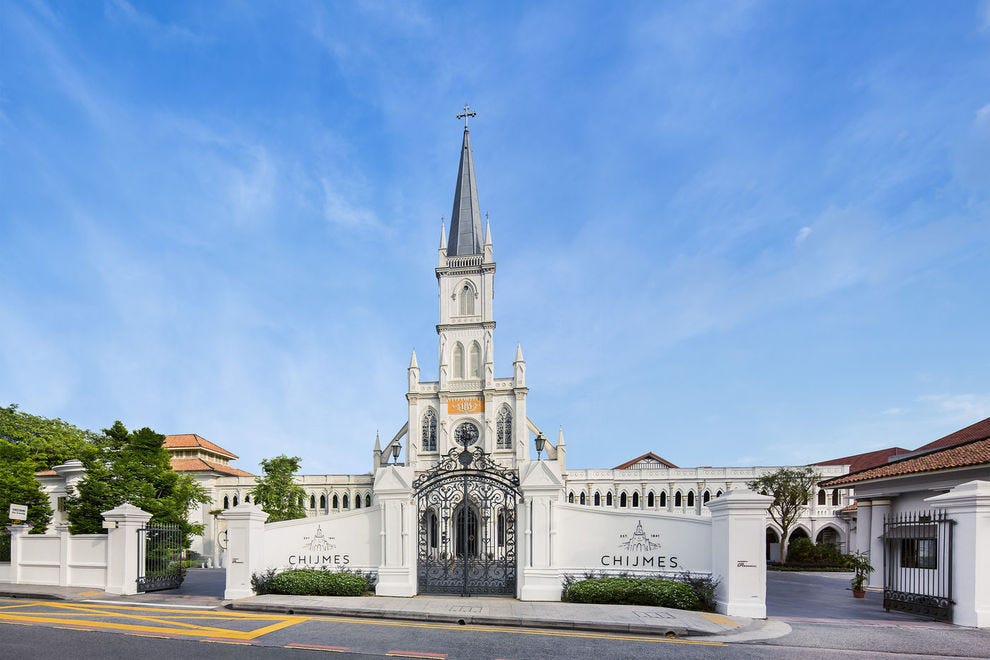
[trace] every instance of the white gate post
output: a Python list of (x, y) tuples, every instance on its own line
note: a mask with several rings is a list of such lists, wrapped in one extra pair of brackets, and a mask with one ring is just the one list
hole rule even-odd
[(126, 595), (136, 594), (139, 562), (143, 560), (143, 548), (139, 547), (138, 529), (147, 524), (152, 515), (129, 503), (129, 501), (111, 510), (102, 513), (104, 528), (108, 529), (107, 560), (107, 580), (106, 591), (111, 594)]
[(264, 525), (269, 515), (260, 507), (252, 503), (244, 502), (233, 508), (225, 510), (220, 516), (227, 522), (227, 539), (226, 586), (223, 599), (230, 600), (248, 597), (254, 595), (251, 585), (252, 574), (264, 570)]
[(381, 508), (381, 525), (379, 535), (380, 557), (376, 595), (410, 597), (417, 594), (417, 551), (418, 529), (417, 515), (412, 486), (414, 471), (411, 466), (389, 465), (378, 470), (375, 476), (374, 491), (375, 497)]
[(951, 560), (953, 608), (953, 624), (982, 628), (990, 628), (990, 528), (990, 481), (975, 480), (958, 485), (947, 493), (925, 499), (932, 506), (946, 510), (949, 518), (954, 520), (951, 558), (938, 557), (939, 569), (943, 568), (943, 561)]
[(517, 531), (518, 583), (517, 592), (520, 600), (531, 601), (560, 601), (562, 587), (560, 573), (556, 566), (554, 545), (557, 533), (553, 510), (554, 504), (564, 501), (564, 486), (557, 461), (531, 461), (520, 466), (520, 486), (522, 496), (519, 510)]
[(712, 576), (720, 580), (716, 593), (716, 600), (719, 613), (756, 618), (766, 618), (766, 576), (765, 537), (767, 510), (773, 498), (745, 489), (729, 491), (720, 497), (709, 501), (707, 505), (712, 513)]
[(21, 544), (21, 538), (28, 533), (32, 529), (32, 525), (28, 524), (12, 524), (7, 527), (10, 537), (10, 582), (15, 584), (19, 583), (21, 574), (20, 563), (23, 558), (23, 554)]

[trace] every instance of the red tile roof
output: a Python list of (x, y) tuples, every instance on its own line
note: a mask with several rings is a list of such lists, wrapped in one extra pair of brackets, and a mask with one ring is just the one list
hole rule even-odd
[(663, 467), (670, 468), (677, 468), (677, 466), (656, 454), (652, 452), (648, 452), (640, 456), (615, 467), (612, 469), (630, 469), (637, 463), (644, 460), (650, 460), (659, 462)]
[(178, 435), (169, 435), (165, 437), (164, 448), (169, 449), (189, 448), (198, 447), (214, 452), (232, 459), (239, 458), (236, 455), (196, 434), (180, 434)]
[(256, 476), (251, 473), (245, 471), (231, 466), (218, 463), (197, 458), (173, 458), (171, 461), (171, 466), (174, 471), (181, 472), (216, 472), (230, 476)]
[(954, 446), (962, 443), (980, 439), (990, 438), (990, 417), (987, 418), (918, 448), (916, 451), (923, 451)]
[(35, 472), (35, 476), (57, 476), (57, 472), (54, 470), (44, 470), (46, 471), (41, 471)]
[(841, 476), (821, 483), (822, 487), (833, 487), (896, 476), (937, 471), (985, 464), (990, 466), (990, 437), (949, 447), (858, 472)]
[(886, 464), (891, 456), (908, 453), (910, 450), (898, 447), (892, 447), (888, 448), (819, 462), (813, 464), (822, 466), (829, 465), (850, 465), (850, 472), (856, 472), (881, 465)]

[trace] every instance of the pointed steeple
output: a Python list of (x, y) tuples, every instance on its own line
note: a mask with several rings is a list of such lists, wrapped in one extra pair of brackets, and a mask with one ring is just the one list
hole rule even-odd
[(443, 215), (441, 218), (440, 244), (440, 250), (446, 250), (447, 245), (445, 231), (445, 225)]
[(468, 129), (465, 124), (455, 193), (447, 251), (447, 256), (481, 254), (483, 235), (473, 160)]
[(517, 343), (517, 349), (515, 357), (513, 362), (524, 362), (523, 354), (521, 347), (521, 343)]
[(411, 356), (410, 365), (409, 363), (409, 368), (417, 368), (419, 367), (415, 350), (413, 350)]
[(374, 451), (378, 453), (381, 453), (381, 449), (379, 433), (376, 429), (376, 434), (375, 447)]

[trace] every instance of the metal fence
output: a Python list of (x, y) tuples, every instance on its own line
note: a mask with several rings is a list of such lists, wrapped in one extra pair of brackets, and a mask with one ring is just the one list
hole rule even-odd
[(183, 562), (184, 536), (178, 524), (157, 523), (143, 527), (138, 530), (138, 568), (137, 589), (142, 592), (178, 588), (184, 580), (185, 570)]
[(896, 610), (918, 614), (938, 620), (952, 620), (952, 527), (954, 523), (942, 509), (900, 513), (884, 517), (884, 606), (886, 610)]

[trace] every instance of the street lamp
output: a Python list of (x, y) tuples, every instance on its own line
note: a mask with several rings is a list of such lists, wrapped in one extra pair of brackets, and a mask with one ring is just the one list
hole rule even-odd
[(394, 463), (394, 464), (398, 465), (398, 460), (401, 450), (401, 445), (397, 442), (393, 443), (391, 451)]
[(542, 460), (541, 457), (541, 453), (543, 450), (547, 441), (547, 439), (542, 432), (539, 432), (535, 439), (535, 444), (538, 454), (538, 460)]

